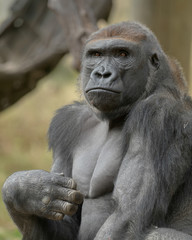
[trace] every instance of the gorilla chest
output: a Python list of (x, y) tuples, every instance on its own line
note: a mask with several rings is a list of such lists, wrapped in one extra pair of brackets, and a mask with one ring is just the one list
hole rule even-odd
[(106, 124), (101, 124), (86, 132), (81, 138), (73, 157), (73, 170), (72, 175), (73, 179), (77, 182), (78, 189), (87, 197), (94, 198), (102, 195), (112, 191), (113, 189), (114, 181), (117, 175), (121, 161), (121, 153), (120, 149), (121, 143), (121, 137), (120, 130), (114, 130), (109, 132)]

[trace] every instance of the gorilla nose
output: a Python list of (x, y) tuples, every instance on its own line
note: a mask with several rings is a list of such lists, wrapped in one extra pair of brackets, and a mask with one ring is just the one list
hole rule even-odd
[(110, 80), (108, 81), (115, 79), (115, 73), (110, 69), (105, 69), (104, 67), (100, 67), (102, 68), (96, 69), (91, 73), (91, 78), (94, 80)]
[(96, 73), (95, 71), (95, 75), (99, 78), (108, 78), (113, 74), (111, 72), (107, 71), (106, 71), (102, 73), (97, 71)]

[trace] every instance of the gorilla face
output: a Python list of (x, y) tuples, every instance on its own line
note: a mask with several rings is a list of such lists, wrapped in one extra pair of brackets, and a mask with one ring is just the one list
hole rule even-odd
[(83, 92), (86, 100), (92, 106), (104, 114), (116, 112), (120, 115), (126, 114), (125, 108), (129, 107), (140, 98), (144, 92), (149, 73), (149, 62), (148, 54), (144, 53), (144, 49), (139, 42), (126, 40), (119, 38), (113, 38), (109, 39), (100, 39), (91, 41), (86, 45), (84, 53), (84, 59), (82, 67), (82, 76), (81, 74)]

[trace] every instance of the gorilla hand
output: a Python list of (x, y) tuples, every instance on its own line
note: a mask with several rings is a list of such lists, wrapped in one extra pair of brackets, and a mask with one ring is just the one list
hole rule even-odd
[(83, 200), (83, 196), (80, 192), (75, 190), (76, 188), (76, 184), (73, 179), (62, 176), (56, 173), (51, 173), (41, 170), (34, 170), (30, 171), (17, 172), (10, 176), (5, 183), (3, 188), (4, 196), (4, 200), (12, 216), (16, 212), (18, 214), (33, 215), (54, 220), (61, 220), (65, 214), (67, 215), (71, 215), (75, 214), (78, 208), (78, 204), (81, 204)]

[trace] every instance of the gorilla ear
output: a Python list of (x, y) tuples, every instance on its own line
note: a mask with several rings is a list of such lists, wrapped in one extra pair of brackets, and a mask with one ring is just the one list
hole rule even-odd
[(152, 55), (150, 60), (152, 65), (157, 69), (159, 68), (159, 59), (157, 53), (155, 53)]

